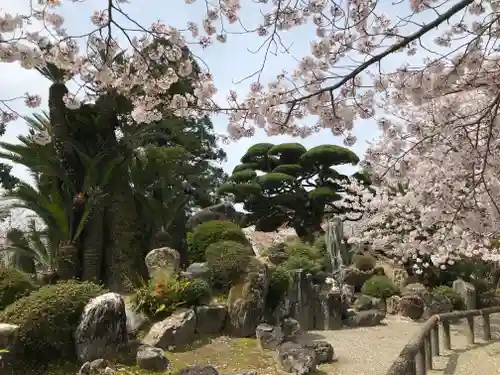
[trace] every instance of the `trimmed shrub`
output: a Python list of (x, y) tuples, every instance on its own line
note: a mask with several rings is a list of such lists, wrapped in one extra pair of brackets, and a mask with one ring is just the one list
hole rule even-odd
[(279, 266), (271, 271), (270, 280), (265, 306), (270, 312), (277, 308), (280, 302), (288, 290), (290, 282), (290, 276), (288, 270), (282, 266)]
[(390, 279), (386, 276), (377, 275), (373, 276), (364, 283), (361, 290), (362, 294), (382, 299), (386, 299), (394, 295), (398, 294), (398, 289)]
[(15, 268), (9, 267), (0, 267), (0, 310), (2, 310), (12, 303), (29, 294), (37, 288), (37, 286), (31, 279), (29, 275)]
[(201, 304), (206, 301), (210, 300), (212, 293), (211, 288), (209, 284), (206, 280), (197, 278), (199, 279), (194, 279), (190, 281), (186, 288), (185, 293), (184, 300), (185, 298), (187, 306), (196, 306)]
[(219, 241), (208, 246), (205, 254), (207, 266), (211, 272), (212, 280), (215, 286), (224, 288), (230, 285), (232, 282), (237, 281), (246, 270), (248, 265), (254, 254), (251, 248), (239, 242), (233, 241)]
[(355, 267), (360, 270), (365, 271), (371, 270), (375, 267), (376, 263), (376, 259), (371, 255), (367, 254), (356, 254), (353, 258), (353, 262)]
[(314, 275), (321, 271), (323, 267), (323, 265), (321, 261), (311, 259), (308, 257), (301, 255), (295, 255), (290, 257), (281, 265), (288, 271), (301, 269), (308, 273)]
[(463, 309), (463, 302), (461, 297), (458, 293), (454, 291), (452, 287), (446, 286), (442, 285), (444, 286), (438, 286), (432, 289), (431, 294), (436, 297), (445, 297), (451, 302), (454, 309), (458, 310)]
[(74, 359), (76, 355), (73, 334), (78, 324), (85, 306), (93, 298), (105, 293), (102, 287), (90, 282), (79, 282), (72, 280), (42, 287), (38, 290), (10, 305), (0, 313), (0, 322), (20, 325), (19, 339), (12, 351), (21, 355), (32, 365), (37, 365), (47, 363), (52, 360), (63, 359)]
[(230, 221), (218, 220), (212, 220), (198, 225), (188, 237), (188, 258), (190, 263), (195, 262), (201, 262), (205, 261), (205, 252), (210, 245), (221, 241), (233, 241), (248, 246), (250, 245), (242, 230), (238, 225)]

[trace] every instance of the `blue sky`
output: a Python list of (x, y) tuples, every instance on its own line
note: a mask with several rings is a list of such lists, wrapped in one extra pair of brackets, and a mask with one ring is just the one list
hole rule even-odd
[[(251, 79), (236, 86), (234, 82), (257, 70), (262, 65), (263, 55), (249, 52), (258, 48), (264, 40), (253, 34), (229, 35), (227, 44), (216, 43), (203, 51), (197, 46), (191, 46), (192, 51), (203, 58), (204, 62), (210, 67), (221, 97), (224, 98), (229, 89), (235, 89), (243, 95), (247, 90)], [(168, 1), (152, 0), (142, 1), (132, 0), (125, 8), (130, 16), (143, 25), (148, 25), (159, 19), (176, 27), (185, 28), (186, 21), (197, 21), (202, 19), (205, 2), (200, 0), (195, 5), (186, 5), (183, 0), (172, 0)], [(265, 83), (283, 69), (291, 73), (296, 63), (294, 59), (308, 54), (310, 41), (315, 38), (313, 26), (305, 26), (283, 34), (284, 45), (290, 46), (291, 55), (269, 56), (261, 81)], [(45, 107), (49, 82), (33, 71), (27, 71), (14, 64), (0, 64), (2, 83), (0, 87), (0, 98), (7, 98), (20, 95), (28, 91), (42, 95)], [(322, 144), (341, 144), (342, 139), (333, 136), (330, 132), (326, 131), (303, 139), (282, 136), (270, 137), (259, 131), (253, 138), (243, 139), (224, 147), (228, 155), (228, 160), (224, 166), (229, 173), (235, 166), (246, 149), (254, 143), (263, 142), (279, 143), (286, 142), (302, 142), (307, 148)], [(68, 30), (71, 35), (89, 31), (92, 26), (89, 19), (93, 9), (101, 9), (105, 4), (105, 0), (87, 0), (82, 4), (69, 2), (62, 9)], [(362, 157), (367, 147), (366, 142), (378, 136), (378, 130), (373, 120), (357, 122), (355, 133), (359, 141), (352, 149)], [(257, 5), (248, 0), (242, 0), (244, 11), (242, 17), (244, 24), (250, 27), (258, 25), (261, 19)], [(18, 135), (26, 132), (26, 127), (20, 119), (9, 126), (2, 141), (14, 142)], [(0, 0), (1, 8), (8, 12), (25, 12), (28, 0)], [(383, 66), (385, 70), (393, 70), (409, 59), (404, 53), (387, 59)], [(212, 119), (218, 132), (224, 133), (227, 125), (225, 117), (217, 116)], [(380, 4), (390, 12), (394, 12), (395, 8), (391, 6), (391, 0), (383, 0)], [(29, 115), (29, 110), (23, 107), (22, 102), (13, 106), (24, 115)], [(15, 167), (15, 173), (23, 179), (29, 177), (21, 167)], [(409, 8), (405, 2), (401, 6), (408, 12)]]

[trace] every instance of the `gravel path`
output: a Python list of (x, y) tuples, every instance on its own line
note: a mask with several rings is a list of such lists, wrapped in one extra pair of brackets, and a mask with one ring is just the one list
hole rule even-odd
[(388, 316), (385, 321), (386, 325), (373, 327), (350, 329), (344, 329), (336, 331), (312, 331), (308, 333), (308, 338), (312, 340), (325, 340), (333, 345), (338, 361), (327, 369), (325, 367), (325, 372), (337, 375), (384, 375), (390, 366), (397, 357), (402, 349), (421, 326), (421, 324), (409, 321), (403, 320), (397, 317)]
[[(326, 374), (345, 375), (385, 375), (390, 366), (410, 339), (421, 328), (422, 324), (402, 319), (398, 317), (388, 316), (385, 321), (386, 325), (382, 326), (352, 329), (345, 329), (337, 331), (310, 331), (304, 340), (326, 340), (333, 345), (338, 361), (334, 364), (322, 369)], [(434, 357), (434, 370), (428, 372), (428, 375), (485, 375), (500, 374), (500, 314), (491, 315), (491, 326), (492, 336), (496, 341), (486, 343), (479, 339), (482, 335), (482, 328), (480, 324), (480, 318), (476, 318), (476, 344), (467, 347), (465, 333), (466, 326), (464, 322), (452, 325), (452, 351), (443, 353), (438, 357)]]
[(480, 339), (482, 335), (481, 318), (475, 318), (475, 344), (471, 346), (466, 343), (465, 334), (465, 324), (455, 325), (452, 326), (452, 336), (451, 340), (452, 346), (452, 350), (441, 354), (439, 357), (435, 357), (433, 363), (434, 369), (428, 372), (428, 375), (487, 375), (500, 374), (500, 314), (491, 315), (491, 326), (492, 336), (494, 340), (487, 343)]

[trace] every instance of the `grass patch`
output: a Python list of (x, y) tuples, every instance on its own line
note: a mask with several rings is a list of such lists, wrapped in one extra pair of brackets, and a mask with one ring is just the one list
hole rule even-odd
[[(255, 370), (258, 374), (275, 375), (282, 375), (282, 372), (278, 371), (271, 353), (263, 356), (258, 349), (256, 339), (217, 337), (215, 338), (207, 338), (201, 339), (188, 346), (178, 349), (174, 352), (166, 352), (166, 356), (169, 360), (171, 365), (171, 373), (175, 374), (179, 370), (188, 366), (197, 364), (204, 365), (211, 365), (217, 369), (220, 374), (238, 372), (245, 370)], [(53, 364), (44, 375), (75, 375), (79, 368), (79, 366), (72, 364)], [(139, 369), (133, 366), (116, 366), (117, 374), (128, 375), (148, 375), (159, 374)]]

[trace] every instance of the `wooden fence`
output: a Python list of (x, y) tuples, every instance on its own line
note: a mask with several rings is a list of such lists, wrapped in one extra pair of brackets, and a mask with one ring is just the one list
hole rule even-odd
[[(458, 319), (465, 318), (467, 322), (467, 327), (466, 336), (468, 344), (474, 344), (474, 317), (481, 317), (483, 326), (483, 338), (486, 342), (492, 339), (491, 334), (490, 315), (496, 313), (500, 313), (500, 306), (496, 306), (479, 310), (458, 311), (436, 315), (429, 318), (417, 335), (413, 337), (410, 341), (403, 349), (396, 360), (389, 369), (386, 375), (426, 375), (428, 370), (432, 370), (434, 356), (438, 356), (440, 352), (440, 345), (442, 344), (444, 350), (451, 350), (451, 345), (450, 322)], [(439, 330), (442, 333), (440, 341)]]

